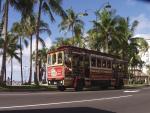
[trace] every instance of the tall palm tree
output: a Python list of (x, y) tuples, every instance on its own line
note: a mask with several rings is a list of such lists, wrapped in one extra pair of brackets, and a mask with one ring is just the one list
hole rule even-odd
[(140, 57), (139, 54), (139, 52), (146, 52), (148, 49), (148, 44), (144, 38), (140, 37), (134, 37), (134, 33), (136, 28), (138, 24), (138, 21), (132, 21), (134, 22), (130, 24), (129, 19), (130, 18), (123, 18), (121, 17), (118, 22), (118, 26), (115, 28), (117, 32), (116, 31), (116, 36), (119, 37), (120, 43), (119, 42), (116, 46), (115, 44), (117, 43), (111, 42), (114, 44), (114, 48), (113, 49), (117, 50), (116, 54), (120, 55), (123, 59), (128, 60), (129, 60), (129, 63), (131, 70), (135, 70), (135, 68), (139, 67), (140, 69), (143, 65), (143, 62)]
[(4, 0), (6, 1), (1, 1), (0, 3), (3, 4), (4, 9), (2, 13), (3, 13), (3, 19), (4, 23), (3, 28), (3, 34), (5, 35), (3, 35), (5, 42), (4, 40), (3, 54), (2, 61), (1, 74), (0, 79), (0, 83), (2, 83), (4, 79), (4, 76), (6, 76), (6, 70), (5, 72), (6, 68), (6, 53), (7, 49), (6, 47), (8, 42), (7, 39), (7, 33), (8, 29), (7, 31), (8, 25), (8, 18), (9, 4), (15, 9), (16, 9), (16, 10), (21, 12), (22, 16), (25, 16), (31, 13), (33, 9), (33, 0), (28, 1), (24, 0), (18, 0), (20, 1), (16, 0)]
[(148, 50), (148, 43), (143, 39), (145, 38), (139, 37), (134, 37), (134, 33), (136, 28), (138, 25), (138, 21), (134, 20), (136, 21), (133, 21), (130, 25), (129, 20), (129, 18), (120, 18), (118, 25), (116, 28), (116, 29), (118, 32), (116, 33), (117, 37), (121, 37), (119, 39), (121, 43), (119, 48), (120, 48), (122, 58), (125, 59), (127, 56), (128, 58), (127, 54), (130, 50), (131, 53), (130, 49), (133, 48), (131, 49), (136, 50), (144, 52)]
[[(18, 56), (18, 51), (17, 53), (18, 49), (19, 51), (20, 45), (17, 44), (17, 41), (14, 35), (12, 34), (8, 34), (8, 39), (7, 48), (6, 57), (9, 58), (10, 58), (11, 64), (11, 86), (12, 84), (13, 69), (13, 58), (14, 58), (19, 61), (20, 64), (20, 58)], [(0, 38), (0, 48), (2, 48), (4, 43), (4, 39), (2, 38)]]
[(54, 13), (64, 18), (66, 17), (66, 13), (65, 12), (61, 6), (62, 2), (62, 0), (34, 0), (37, 1), (38, 5), (38, 10), (37, 14), (38, 14), (36, 26), (36, 57), (35, 64), (36, 62), (35, 69), (35, 77), (37, 86), (38, 84), (38, 78), (37, 80), (38, 74), (38, 46), (39, 30), (39, 26), (41, 18), (41, 13), (44, 12), (48, 14), (49, 14), (50, 18), (50, 19), (53, 23), (55, 20), (54, 15), (53, 17), (53, 13)]
[(104, 7), (104, 8), (95, 12), (97, 18), (95, 19), (97, 20), (92, 21), (93, 23), (93, 29), (89, 31), (90, 34), (88, 35), (92, 35), (92, 37), (97, 41), (93, 41), (97, 44), (94, 46), (98, 46), (98, 51), (102, 51), (103, 49), (103, 52), (108, 53), (109, 53), (109, 42), (115, 38), (117, 37), (114, 36), (116, 31), (115, 28), (116, 24), (117, 26), (118, 17), (113, 10), (108, 10), (108, 9)]
[[(21, 22), (24, 26), (24, 30), (26, 37), (29, 37), (30, 39), (30, 73), (28, 83), (31, 84), (32, 78), (32, 43), (33, 35), (37, 34), (36, 33), (36, 17), (33, 15), (31, 15), (27, 17), (22, 19), (22, 22)], [(41, 20), (40, 23), (39, 31), (40, 33), (45, 32), (50, 36), (51, 34), (51, 32), (49, 28), (48, 24)], [(39, 40), (43, 46), (46, 44), (42, 43), (45, 41), (43, 39), (39, 37)]]
[(3, 50), (2, 63), (1, 71), (0, 82), (1, 82), (0, 85), (3, 84), (5, 83), (3, 83), (4, 77), (5, 75), (6, 77), (6, 55), (7, 47), (6, 49), (7, 45), (7, 34), (8, 20), (8, 11), (9, 5), (8, 0), (6, 0), (5, 4), (4, 5), (4, 23), (3, 27), (4, 31), (4, 36), (5, 42), (4, 40)]
[(63, 19), (61, 23), (59, 25), (61, 31), (67, 31), (65, 30), (70, 31), (72, 32), (73, 42), (73, 46), (75, 43), (75, 38), (74, 40), (75, 37), (78, 38), (78, 42), (79, 41), (81, 37), (79, 36), (81, 36), (84, 23), (80, 18), (79, 18), (81, 13), (76, 14), (71, 7), (70, 9), (66, 10), (67, 16), (68, 18), (67, 19)]
[(24, 25), (18, 22), (17, 22), (13, 24), (12, 28), (12, 32), (15, 33), (15, 34), (18, 39), (18, 41), (20, 45), (20, 60), (21, 58), (20, 63), (21, 77), (21, 82), (23, 85), (23, 70), (22, 57), (23, 54), (22, 51), (24, 44), (27, 48), (28, 44), (28, 42), (25, 36), (24, 27)]
[(8, 35), (8, 39), (7, 52), (7, 56), (6, 54), (7, 58), (10, 58), (11, 66), (11, 86), (12, 84), (13, 70), (13, 58), (14, 58), (20, 63), (21, 60), (19, 56), (18, 57), (19, 53), (17, 52), (20, 48), (20, 45), (18, 44), (17, 43), (16, 37), (15, 39), (14, 37), (11, 33), (11, 35)]

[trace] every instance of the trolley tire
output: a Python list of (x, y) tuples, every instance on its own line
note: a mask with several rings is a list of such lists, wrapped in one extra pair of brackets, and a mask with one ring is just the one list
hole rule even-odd
[(121, 89), (125, 86), (124, 85), (122, 78), (120, 81), (119, 79), (119, 83), (115, 85), (115, 89)]
[(65, 91), (66, 90), (65, 86), (57, 86), (57, 89), (60, 91)]
[(76, 85), (74, 89), (76, 90), (74, 91), (83, 91), (83, 89), (84, 85), (83, 80), (79, 79), (81, 80), (78, 80)]

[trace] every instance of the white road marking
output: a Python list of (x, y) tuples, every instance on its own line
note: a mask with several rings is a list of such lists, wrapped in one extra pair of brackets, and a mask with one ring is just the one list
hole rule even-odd
[(129, 93), (127, 92), (135, 93), (141, 91), (139, 90), (126, 90), (123, 92)]
[(61, 102), (53, 103), (39, 104), (26, 105), (16, 106), (12, 106), (0, 107), (0, 110), (5, 109), (19, 108), (26, 108), (31, 107), (44, 106), (57, 105), (66, 104), (77, 103), (90, 102), (96, 101), (109, 100), (123, 98), (125, 98), (133, 96), (134, 95), (127, 95), (125, 96), (112, 97), (104, 98), (93, 99), (85, 100), (71, 101)]

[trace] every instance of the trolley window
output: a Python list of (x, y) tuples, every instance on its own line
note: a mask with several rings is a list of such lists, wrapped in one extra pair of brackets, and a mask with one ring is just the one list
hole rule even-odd
[(48, 65), (51, 65), (51, 55), (48, 55)]
[(59, 52), (58, 55), (58, 64), (62, 64), (62, 52)]
[(56, 54), (52, 54), (52, 65), (56, 64)]
[(109, 59), (107, 62), (107, 68), (111, 68), (111, 61)]
[(71, 68), (71, 56), (70, 55), (66, 53), (65, 56), (65, 65), (70, 68)]
[(97, 58), (97, 67), (101, 67), (101, 59), (99, 58)]
[(106, 60), (104, 58), (102, 62), (102, 67), (105, 68), (106, 68)]
[(92, 67), (96, 67), (96, 57), (91, 57), (91, 65)]

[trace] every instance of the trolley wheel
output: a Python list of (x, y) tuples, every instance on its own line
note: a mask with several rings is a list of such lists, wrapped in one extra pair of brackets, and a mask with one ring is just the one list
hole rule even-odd
[(108, 88), (109, 86), (108, 85), (104, 85), (99, 87), (103, 90), (109, 89)]
[(84, 84), (82, 80), (78, 80), (76, 85), (74, 89), (76, 90), (74, 91), (82, 91), (84, 86)]
[(120, 79), (118, 84), (116, 84), (115, 88), (118, 89), (122, 89), (124, 85), (124, 84), (122, 79)]
[(57, 89), (60, 91), (64, 91), (66, 89), (65, 86), (57, 86)]

